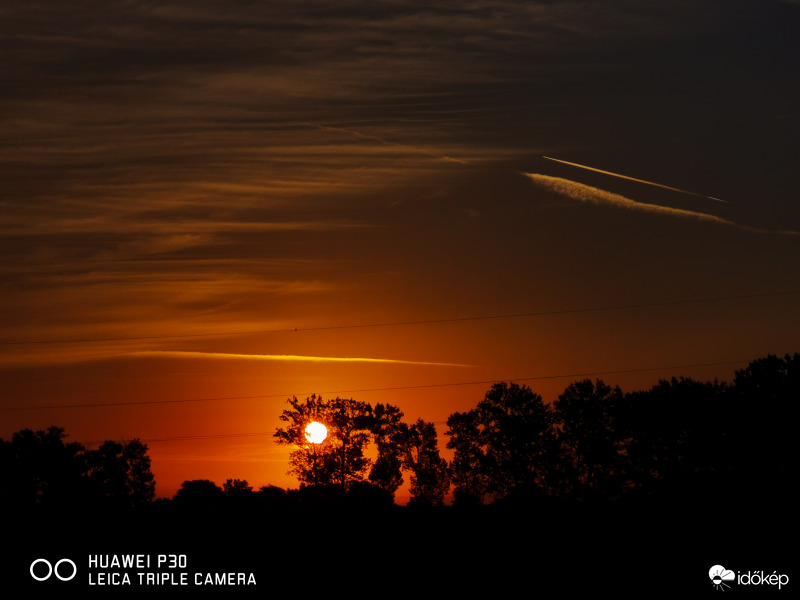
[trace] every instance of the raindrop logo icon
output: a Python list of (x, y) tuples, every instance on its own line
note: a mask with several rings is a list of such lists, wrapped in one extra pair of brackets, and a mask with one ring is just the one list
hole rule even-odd
[(730, 585), (726, 582), (735, 580), (735, 573), (731, 570), (726, 570), (722, 565), (714, 565), (709, 571), (709, 577), (715, 589), (724, 591), (725, 588), (730, 588)]

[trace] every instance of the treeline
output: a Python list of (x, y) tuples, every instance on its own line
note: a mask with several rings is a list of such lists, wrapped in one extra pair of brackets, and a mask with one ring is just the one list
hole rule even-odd
[[(769, 355), (736, 372), (732, 383), (703, 382), (683, 377), (663, 380), (649, 390), (626, 393), (599, 380), (574, 381), (549, 405), (529, 387), (507, 382), (495, 383), (473, 410), (450, 414), (444, 434), (453, 457), (449, 463), (440, 456), (435, 425), (420, 419), (408, 425), (398, 407), (339, 399), (327, 401), (313, 396), (301, 402), (293, 398), (281, 418), (287, 425), (274, 433), (278, 443), (292, 445), (290, 472), (304, 485), (337, 485), (346, 490), (355, 482), (368, 482), (393, 495), (408, 474), (413, 504), (442, 505), (451, 490), (456, 505), (476, 505), (517, 499), (550, 498), (586, 503), (652, 498), (674, 502), (786, 501), (793, 494), (798, 452), (794, 441), (800, 398), (800, 353), (781, 357)], [(330, 434), (320, 445), (305, 441), (303, 429), (311, 420), (324, 423)], [(371, 442), (377, 446), (377, 460), (369, 462), (363, 450)]]
[(98, 449), (90, 450), (79, 443), (66, 441), (67, 435), (63, 428), (52, 426), (47, 429), (34, 431), (27, 429), (14, 433), (11, 440), (0, 440), (0, 507), (16, 509), (34, 506), (62, 508), (80, 507), (95, 508), (104, 507), (117, 508), (132, 507), (151, 502), (155, 495), (155, 482), (146, 445), (137, 439), (121, 443), (106, 440)]
[[(301, 483), (298, 491), (265, 486), (255, 491), (245, 480), (230, 479), (221, 487), (208, 480), (185, 481), (173, 499), (159, 502), (182, 507), (278, 507), (340, 502), (358, 505), (390, 505), (407, 476), (413, 505), (440, 506), (451, 493), (457, 506), (522, 502), (537, 498), (590, 504), (655, 500), (671, 502), (789, 502), (794, 495), (798, 450), (794, 442), (800, 398), (800, 353), (781, 357), (769, 355), (736, 372), (733, 382), (702, 382), (683, 377), (663, 380), (649, 390), (626, 393), (599, 380), (574, 381), (550, 405), (527, 386), (503, 382), (493, 385), (472, 410), (450, 414), (444, 435), (454, 458), (449, 462), (441, 457), (435, 424), (420, 419), (408, 424), (399, 408), (388, 404), (373, 405), (351, 399), (293, 398), (280, 417), (284, 425), (273, 434), (277, 443), (291, 446), (289, 472)], [(52, 427), (46, 431), (21, 430), (9, 441), (0, 440), (0, 506), (71, 504), (84, 499), (107, 506), (136, 506), (153, 501), (154, 485), (146, 446), (137, 440), (122, 444), (107, 442), (96, 450), (87, 450), (77, 443), (66, 443), (63, 429)], [(313, 443), (306, 438), (305, 427), (314, 420), (327, 426), (327, 438)], [(370, 444), (376, 447), (375, 460), (366, 457)]]
[(474, 410), (449, 416), (446, 446), (455, 452), (449, 471), (456, 503), (477, 504), (489, 501), (550, 497), (585, 503), (650, 499), (677, 504), (759, 503), (766, 504), (786, 503), (795, 495), (798, 452), (795, 441), (800, 391), (800, 354), (782, 359), (770, 355), (737, 372), (733, 383), (701, 382), (685, 377), (663, 380), (649, 390), (626, 393), (601, 381), (582, 380), (570, 384), (551, 405), (526, 386), (496, 383)]

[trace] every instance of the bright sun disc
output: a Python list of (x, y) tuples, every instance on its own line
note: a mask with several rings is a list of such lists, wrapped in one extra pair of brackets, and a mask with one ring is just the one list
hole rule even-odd
[(308, 441), (312, 443), (321, 443), (327, 436), (327, 428), (322, 423), (316, 422), (310, 422), (305, 429), (305, 436)]

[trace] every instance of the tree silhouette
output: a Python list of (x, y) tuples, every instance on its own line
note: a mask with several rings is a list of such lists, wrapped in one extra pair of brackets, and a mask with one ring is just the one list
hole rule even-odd
[(615, 413), (617, 435), (624, 441), (627, 476), (634, 488), (649, 493), (694, 494), (698, 492), (696, 486), (704, 481), (710, 483), (712, 475), (727, 469), (726, 464), (730, 458), (727, 452), (730, 408), (725, 401), (723, 386), (682, 377), (661, 381), (649, 390), (626, 394), (618, 401)]
[(127, 485), (130, 498), (134, 505), (153, 500), (155, 493), (155, 482), (151, 467), (151, 461), (147, 453), (148, 447), (136, 438), (123, 445), (122, 456), (126, 463), (127, 475)]
[(412, 473), (410, 480), (410, 489), (412, 496), (412, 503), (434, 506), (441, 506), (450, 486), (446, 459), (440, 458), (435, 424), (419, 419), (409, 428), (405, 446), (405, 465)]
[(498, 496), (504, 496), (515, 490), (545, 489), (552, 464), (555, 445), (555, 432), (553, 428), (553, 416), (551, 408), (543, 403), (542, 397), (527, 387), (512, 383), (499, 382), (493, 385), (476, 408), (485, 448), (488, 491)]
[(450, 479), (454, 487), (454, 503), (459, 504), (482, 504), (489, 486), (486, 470), (486, 455), (484, 451), (484, 438), (479, 427), (479, 415), (476, 409), (463, 413), (457, 412), (450, 415), (447, 421), (448, 431), (444, 434), (449, 437), (446, 447), (454, 451), (453, 458), (449, 466)]
[(365, 457), (364, 451), (370, 441), (371, 407), (367, 403), (337, 397), (329, 402), (326, 420), (329, 425), (329, 435), (338, 446), (334, 448), (335, 463), (334, 482), (339, 484), (345, 490), (349, 489), (349, 484), (354, 481), (363, 481), (370, 463), (369, 459)]
[(46, 430), (35, 431), (26, 429), (16, 432), (10, 442), (0, 441), (0, 458), (3, 476), (0, 486), (0, 505), (31, 506), (36, 505), (75, 506), (88, 502), (91, 506), (129, 507), (152, 501), (155, 493), (155, 483), (146, 446), (137, 439), (124, 443), (106, 441), (96, 450), (86, 450), (81, 444), (74, 442), (65, 443), (66, 434), (63, 428), (52, 426)]
[[(304, 401), (294, 398), (287, 400), (291, 408), (283, 411), (279, 419), (288, 425), (275, 431), (274, 437), (279, 444), (297, 446), (290, 454), (290, 474), (296, 476), (301, 483), (322, 485), (337, 484), (346, 490), (352, 481), (363, 481), (370, 461), (363, 453), (369, 442), (372, 422), (372, 411), (369, 404), (348, 399), (336, 398), (328, 401), (313, 395)], [(309, 443), (304, 436), (305, 427), (312, 421), (320, 422), (328, 428), (328, 437), (321, 443)]]
[(108, 504), (133, 506), (151, 501), (155, 494), (155, 483), (151, 468), (151, 462), (147, 452), (147, 446), (137, 439), (122, 443), (106, 441), (97, 449), (86, 452), (87, 475), (94, 496)]
[(293, 408), (284, 410), (279, 418), (289, 425), (285, 428), (278, 428), (274, 435), (276, 442), (282, 445), (291, 445), (297, 448), (290, 453), (290, 467), (288, 474), (294, 475), (303, 484), (329, 484), (332, 478), (332, 474), (327, 468), (328, 464), (323, 458), (332, 451), (330, 436), (319, 444), (312, 444), (306, 440), (304, 430), (309, 423), (324, 421), (327, 405), (322, 398), (313, 395), (304, 401), (300, 401), (295, 397), (287, 401)]
[(203, 479), (204, 480), (189, 480), (182, 482), (181, 486), (174, 497), (176, 502), (190, 508), (201, 509), (206, 509), (211, 508), (217, 505), (222, 497), (223, 490), (212, 481)]
[(248, 484), (247, 480), (235, 479), (230, 479), (229, 477), (223, 485), (223, 492), (232, 496), (243, 496), (253, 492), (253, 488)]
[(402, 422), (403, 414), (398, 407), (388, 404), (378, 403), (372, 413), (372, 420), (371, 431), (378, 450), (378, 455), (371, 469), (368, 477), (369, 481), (394, 495), (403, 482), (402, 469), (402, 452), (408, 432), (408, 426)]
[(221, 501), (228, 510), (238, 511), (249, 510), (254, 506), (259, 498), (253, 490), (253, 488), (246, 480), (235, 478), (228, 478), (222, 487)]
[(750, 482), (750, 492), (753, 496), (791, 498), (793, 492), (800, 455), (797, 443), (797, 424), (800, 417), (800, 353), (781, 357), (770, 355), (751, 362), (747, 367), (736, 372), (734, 380), (728, 391), (725, 418), (729, 422), (730, 435), (729, 446), (733, 458), (735, 479)]
[(289, 502), (287, 490), (271, 484), (269, 485), (261, 486), (255, 494), (260, 505), (266, 508), (285, 508)]
[(558, 426), (557, 438), (561, 455), (560, 463), (562, 480), (566, 487), (561, 492), (582, 498), (601, 495), (606, 497), (620, 493), (622, 480), (620, 453), (621, 441), (617, 439), (613, 417), (613, 411), (622, 394), (619, 387), (612, 388), (599, 380), (595, 383), (586, 379), (569, 385), (553, 404), (555, 420)]
[(86, 469), (83, 453), (84, 447), (76, 442), (65, 443), (66, 434), (63, 428), (52, 426), (45, 430), (37, 430), (25, 429), (13, 434), (12, 441), (2, 443), (3, 473), (0, 494), (0, 505), (14, 506), (51, 505), (72, 505), (82, 500), (85, 494), (86, 484), (83, 476)]

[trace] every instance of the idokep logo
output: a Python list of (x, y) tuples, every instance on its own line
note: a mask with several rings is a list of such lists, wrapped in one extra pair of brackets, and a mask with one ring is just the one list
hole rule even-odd
[(723, 591), (730, 588), (733, 583), (739, 586), (773, 586), (780, 590), (789, 583), (789, 576), (783, 573), (758, 571), (735, 572), (732, 570), (726, 569), (721, 565), (713, 565), (709, 571), (709, 577), (715, 589)]
[(30, 568), (30, 576), (37, 581), (45, 581), (50, 579), (54, 574), (57, 579), (66, 582), (71, 580), (77, 575), (77, 566), (73, 561), (67, 558), (60, 559), (53, 565), (46, 559), (42, 558), (38, 558), (31, 563)]
[(715, 589), (724, 590), (726, 588), (730, 588), (730, 584), (726, 583), (735, 580), (735, 574), (732, 570), (728, 570), (720, 565), (713, 565), (709, 571), (709, 576)]

